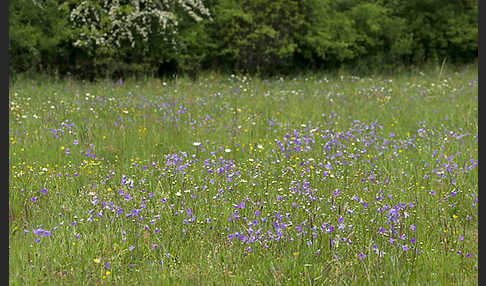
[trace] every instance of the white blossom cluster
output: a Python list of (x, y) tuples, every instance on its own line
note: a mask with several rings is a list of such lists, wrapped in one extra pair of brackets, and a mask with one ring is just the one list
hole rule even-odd
[(172, 35), (177, 33), (178, 20), (175, 11), (177, 6), (181, 7), (190, 17), (196, 21), (200, 21), (205, 17), (210, 17), (210, 12), (204, 5), (203, 0), (87, 0), (82, 1), (71, 10), (70, 16), (70, 20), (73, 26), (78, 29), (79, 33), (74, 45), (78, 47), (89, 48), (114, 48), (121, 47), (123, 42), (128, 42), (133, 49), (137, 42), (146, 43), (150, 40), (151, 36), (161, 35), (166, 36)]

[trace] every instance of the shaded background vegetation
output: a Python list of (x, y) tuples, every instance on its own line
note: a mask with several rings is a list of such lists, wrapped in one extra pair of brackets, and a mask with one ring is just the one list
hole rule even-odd
[(176, 74), (187, 74), (195, 76), (204, 71), (234, 72), (267, 75), (296, 73), (302, 71), (348, 69), (360, 74), (372, 71), (391, 71), (397, 67), (421, 65), (425, 63), (440, 64), (445, 60), (449, 63), (466, 63), (476, 60), (478, 49), (478, 0), (411, 0), (407, 1), (389, 0), (271, 0), (209, 0), (203, 2), (212, 15), (198, 22), (183, 13), (178, 13), (178, 32), (172, 35), (177, 43), (176, 47), (167, 44), (167, 40), (159, 36), (151, 36), (149, 41), (133, 48), (129, 44), (112, 50), (80, 48), (73, 45), (79, 34), (70, 22), (69, 13), (79, 0), (10, 0), (9, 5), (9, 68), (10, 78), (27, 73), (43, 73), (51, 75), (91, 79), (139, 76), (166, 76)]

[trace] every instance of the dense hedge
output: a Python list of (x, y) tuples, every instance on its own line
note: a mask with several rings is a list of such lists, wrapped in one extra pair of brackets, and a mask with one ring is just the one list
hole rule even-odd
[[(182, 11), (177, 12), (178, 20), (177, 31), (164, 36), (150, 35), (149, 41), (133, 47), (127, 44), (115, 49), (85, 48), (74, 45), (80, 34), (80, 28), (74, 26), (69, 14), (81, 0), (9, 0), (9, 70), (11, 76), (25, 72), (40, 72), (62, 75), (72, 75), (84, 78), (120, 77), (138, 75), (166, 75), (172, 73), (188, 73), (196, 76), (203, 69), (266, 74), (285, 73), (311, 69), (335, 69), (343, 66), (354, 67), (363, 71), (375, 67), (392, 67), (400, 65), (413, 65), (429, 62), (468, 62), (477, 58), (478, 46), (478, 0), (375, 0), (213, 0), (203, 1), (212, 16), (197, 22)], [(130, 12), (130, 1), (121, 1), (125, 10)], [(170, 34), (172, 45), (167, 43)]]

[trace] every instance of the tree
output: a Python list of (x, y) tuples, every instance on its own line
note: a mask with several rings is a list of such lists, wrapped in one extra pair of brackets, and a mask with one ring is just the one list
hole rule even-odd
[(77, 1), (65, 3), (65, 8), (70, 10), (69, 19), (74, 31), (74, 46), (82, 50), (95, 59), (95, 65), (99, 65), (101, 69), (106, 69), (108, 74), (125, 69), (157, 69), (156, 65), (170, 60), (175, 57), (179, 44), (177, 39), (179, 19), (185, 14), (195, 21), (200, 21), (206, 17), (210, 17), (209, 11), (201, 0), (86, 0), (81, 2)]

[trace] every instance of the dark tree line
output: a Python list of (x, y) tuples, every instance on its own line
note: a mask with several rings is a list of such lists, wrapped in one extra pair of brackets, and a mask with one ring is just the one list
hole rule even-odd
[[(203, 2), (210, 14), (197, 21), (186, 12), (187, 8), (175, 6), (170, 10), (177, 18), (177, 25), (162, 31), (156, 22), (149, 22), (151, 32), (139, 38), (134, 30), (132, 44), (127, 40), (118, 42), (120, 46), (79, 45), (80, 37), (106, 30), (115, 25), (114, 20), (101, 12), (94, 31), (91, 25), (76, 22), (78, 18), (72, 17), (73, 9), (83, 1), (77, 0), (9, 0), (9, 71), (11, 76), (27, 72), (67, 75), (90, 79), (110, 77), (114, 78), (138, 75), (161, 76), (173, 73), (183, 73), (195, 75), (204, 70), (266, 74), (291, 73), (313, 69), (335, 69), (343, 66), (354, 67), (361, 70), (389, 68), (422, 64), (428, 62), (439, 63), (445, 59), (453, 63), (464, 63), (476, 60), (478, 49), (478, 0), (271, 0), (208, 0)], [(120, 8), (115, 12), (125, 17), (136, 10), (135, 1), (119, 0)], [(90, 0), (91, 14), (101, 10), (106, 0)]]

